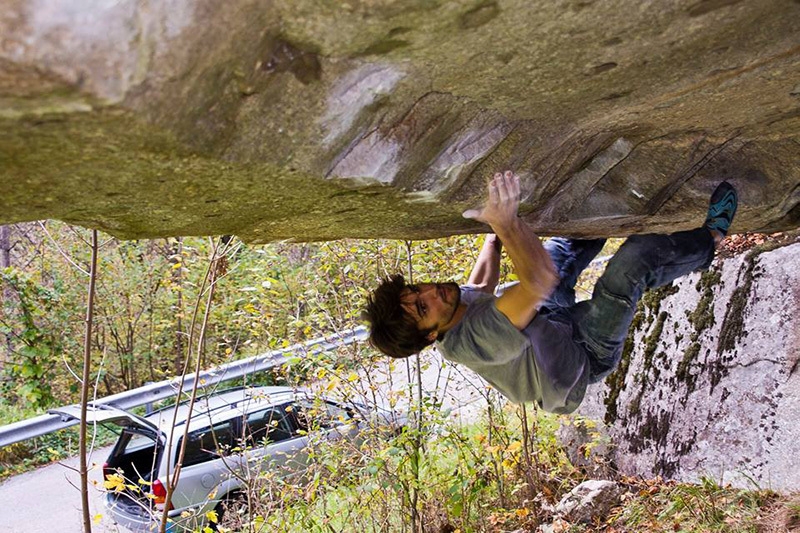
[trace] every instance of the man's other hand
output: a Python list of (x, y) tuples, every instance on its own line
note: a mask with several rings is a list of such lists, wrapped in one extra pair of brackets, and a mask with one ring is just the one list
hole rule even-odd
[(507, 228), (514, 222), (517, 216), (520, 198), (520, 183), (519, 176), (510, 171), (503, 173), (496, 173), (488, 185), (488, 199), (485, 205), (479, 209), (473, 209), (465, 211), (462, 216), (489, 224), (493, 228)]

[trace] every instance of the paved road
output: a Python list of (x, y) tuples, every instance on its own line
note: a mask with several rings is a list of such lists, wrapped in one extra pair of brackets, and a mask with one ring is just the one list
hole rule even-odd
[[(0, 533), (82, 533), (81, 499), (78, 488), (79, 478), (76, 472), (67, 467), (77, 467), (77, 457), (64, 461), (64, 465), (54, 464), (10, 479), (0, 485), (0, 498), (3, 508), (0, 518)], [(429, 351), (426, 355), (426, 362), (422, 380), (424, 390), (435, 394), (443, 403), (443, 407), (451, 409), (453, 420), (468, 423), (476, 418), (485, 406), (482, 395), (485, 391), (483, 382), (466, 368), (445, 364), (437, 354)], [(394, 370), (389, 372), (387, 367), (371, 374), (370, 382), (381, 391), (381, 396), (385, 397), (391, 391), (408, 391), (408, 378), (405, 362), (394, 363)], [(90, 504), (92, 516), (102, 513), (103, 517), (99, 524), (93, 524), (93, 533), (119, 532), (124, 533), (128, 531), (113, 524), (107, 516), (102, 503), (102, 492), (90, 485)], [(109, 448), (94, 451), (91, 461), (102, 465), (109, 453)], [(98, 465), (90, 473), (90, 479), (101, 482), (101, 469)], [(403, 409), (408, 398), (399, 398), (397, 409)]]
[[(4, 533), (83, 533), (80, 494), (78, 488), (80, 482), (79, 475), (68, 467), (77, 468), (78, 458), (71, 458), (60, 464), (53, 464), (10, 479), (0, 485), (0, 501), (3, 507), (0, 530)], [(90, 505), (92, 516), (105, 513), (102, 503), (100, 491), (90, 486)], [(93, 524), (93, 532), (98, 533), (125, 531), (112, 523), (105, 515), (99, 524)], [(109, 452), (108, 447), (94, 452), (91, 461), (102, 465)], [(90, 480), (101, 481), (101, 469), (99, 465), (90, 471)]]

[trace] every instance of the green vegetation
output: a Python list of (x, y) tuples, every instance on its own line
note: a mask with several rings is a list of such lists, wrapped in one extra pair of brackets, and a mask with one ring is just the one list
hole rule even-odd
[[(451, 273), (455, 281), (464, 282), (478, 254), (477, 237), (460, 236), (438, 241), (415, 242), (409, 249), (405, 242), (343, 241), (315, 244), (278, 244), (254, 247), (235, 241), (223, 261), (224, 274), (216, 285), (202, 357), (203, 368), (297, 343), (359, 325), (360, 308), (369, 288), (391, 272), (407, 272), (408, 254), (412, 252), (412, 276), (418, 280), (434, 278), (439, 271)], [(47, 408), (77, 402), (82, 354), (89, 249), (87, 231), (56, 222), (11, 225), (9, 264), (0, 269), (0, 388), (0, 423), (5, 424), (44, 413)], [(92, 365), (97, 397), (109, 395), (180, 374), (186, 356), (189, 323), (213, 243), (201, 238), (138, 241), (119, 241), (105, 236), (100, 254)], [(0, 459), (0, 477), (16, 472), (20, 464), (47, 462), (53, 458), (47, 449), (69, 450), (69, 432), (16, 445)], [(252, 376), (247, 383), (297, 382), (319, 370), (302, 359), (280, 373)], [(350, 355), (329, 360), (325, 371), (343, 375), (358, 362)]]
[[(465, 424), (442, 407), (441, 395), (450, 366), (434, 367), (437, 385), (428, 390), (392, 381), (399, 375), (414, 375), (414, 361), (387, 362), (364, 345), (344, 347), (332, 353), (298, 357), (279, 371), (248, 377), (244, 384), (275, 383), (302, 384), (350, 399), (364, 398), (411, 413), (411, 421), (398, 436), (372, 427), (361, 442), (325, 441), (313, 442), (311, 469), (301, 477), (288, 477), (270, 469), (253, 470), (248, 478), (245, 509), (224, 515), (221, 530), (256, 532), (424, 531), (463, 532), (536, 531), (541, 524), (553, 522), (553, 504), (587, 476), (584, 470), (571, 464), (555, 435), (566, 418), (547, 415), (530, 406), (508, 406), (486, 388), (475, 389), (477, 420)], [(234, 240), (221, 262), (201, 358), (204, 368), (360, 325), (360, 309), (369, 288), (390, 273), (401, 272), (417, 281), (438, 278), (445, 272), (456, 282), (465, 281), (480, 249), (480, 237), (462, 236), (432, 241), (412, 242), (362, 241), (251, 246)], [(1, 272), (0, 338), (3, 394), (0, 403), (0, 424), (39, 415), (48, 408), (77, 401), (86, 290), (87, 232), (58, 223), (13, 225), (14, 250)], [(101, 247), (91, 375), (99, 397), (176, 375), (184, 364), (194, 303), (207, 296), (199, 292), (213, 241), (197, 238), (121, 242), (107, 237)], [(798, 506), (766, 491), (739, 491), (707, 481), (696, 486), (622, 477), (623, 503), (591, 525), (556, 522), (557, 531), (764, 531), (763, 518), (774, 511), (786, 525), (800, 521)], [(78, 440), (73, 431), (64, 431), (0, 450), (0, 477), (73, 454)], [(667, 288), (649, 294), (635, 320), (635, 328), (656, 321), (646, 349), (652, 363), (666, 317), (659, 310), (660, 300), (675, 289)], [(605, 443), (599, 431), (586, 427), (591, 440), (580, 448), (589, 462), (602, 462), (596, 451)], [(114, 434), (98, 430), (97, 445), (113, 441)], [(617, 384), (623, 383), (627, 355)], [(503, 264), (503, 277), (510, 278), (508, 264)]]
[(709, 479), (703, 479), (700, 484), (680, 484), (658, 480), (636, 481), (633, 486), (638, 491), (631, 491), (626, 505), (616, 510), (609, 519), (612, 524), (623, 523), (626, 527), (622, 531), (729, 532), (760, 532), (775, 526), (775, 531), (782, 531), (780, 524), (764, 518), (764, 509), (771, 507), (779, 501), (777, 494), (767, 490), (749, 491), (724, 487)]

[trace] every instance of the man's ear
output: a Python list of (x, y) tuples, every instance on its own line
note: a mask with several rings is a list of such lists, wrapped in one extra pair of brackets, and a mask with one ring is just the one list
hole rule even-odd
[(437, 340), (438, 336), (438, 331), (434, 329), (435, 330), (430, 331), (426, 336), (426, 338), (429, 342), (433, 342)]

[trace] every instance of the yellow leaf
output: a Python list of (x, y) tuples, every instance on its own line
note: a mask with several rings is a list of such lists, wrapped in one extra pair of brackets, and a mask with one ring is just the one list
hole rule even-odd
[(522, 448), (522, 443), (519, 441), (515, 441), (508, 446), (507, 450), (512, 453), (518, 451)]
[(107, 476), (105, 480), (103, 485), (106, 490), (110, 490), (116, 492), (120, 492), (124, 490), (125, 486), (125, 481), (123, 477), (119, 474), (112, 474)]
[(93, 522), (94, 524), (98, 524), (101, 522), (103, 514), (95, 514), (93, 518)]
[(349, 382), (353, 382), (358, 380), (359, 378), (359, 377), (356, 372), (352, 372), (347, 378)]
[(206, 513), (206, 518), (211, 522), (215, 524), (218, 522), (218, 516), (216, 511), (215, 510), (211, 510)]

